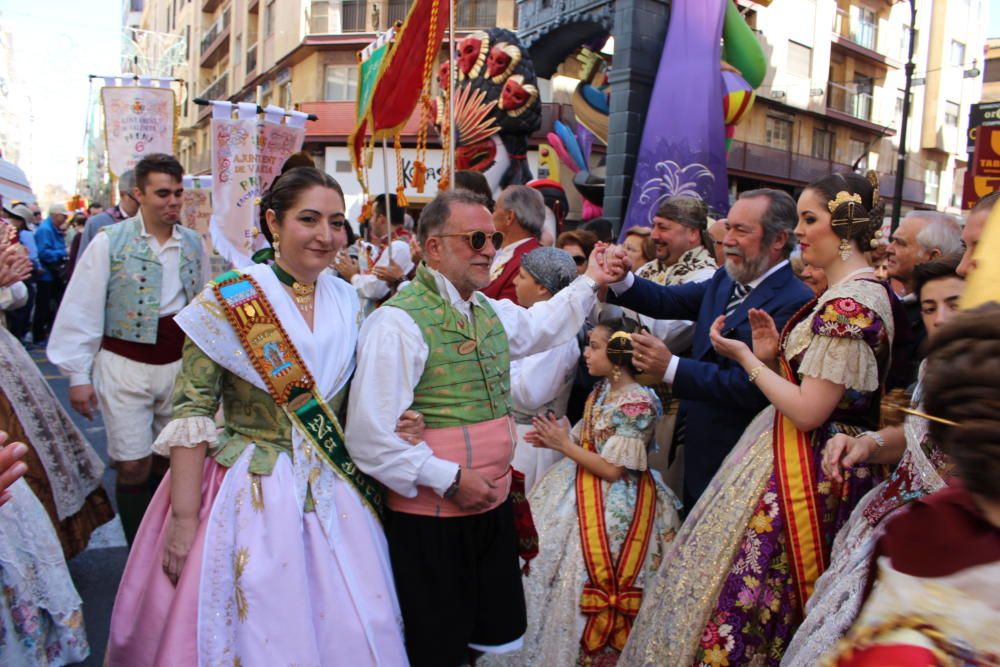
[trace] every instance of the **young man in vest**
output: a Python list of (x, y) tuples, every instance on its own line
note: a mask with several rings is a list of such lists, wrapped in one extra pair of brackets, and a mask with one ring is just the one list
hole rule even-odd
[(136, 187), (133, 192), (140, 205), (136, 216), (102, 229), (80, 258), (57, 316), (47, 353), (49, 358), (70, 380), (70, 401), (75, 410), (90, 420), (99, 405), (107, 432), (108, 452), (117, 470), (116, 499), (125, 533), (130, 545), (160, 476), (152, 474), (152, 441), (170, 418), (174, 377), (179, 369), (184, 336), (172, 317), (193, 299), (208, 280), (209, 265), (199, 234), (178, 224), (183, 190), (183, 168), (172, 155), (156, 154), (145, 157), (135, 168)]
[[(511, 415), (509, 362), (572, 340), (595, 303), (595, 291), (610, 278), (606, 267), (623, 268), (625, 253), (596, 250), (588, 271), (553, 298), (526, 310), (507, 300), (496, 301), (476, 293), (488, 284), (491, 260), (503, 242), (481, 197), (458, 189), (440, 194), (422, 211), (418, 234), (426, 264), (420, 266), (414, 280), (367, 319), (360, 333), (357, 368), (350, 397), (346, 443), (356, 465), (388, 487), (385, 527), (404, 624), (409, 658), (414, 667), (453, 667), (468, 663), (470, 651), (503, 652), (517, 649), (527, 625), (511, 501), (509, 497), (514, 431)], [(407, 408), (422, 413), (427, 427), (422, 442), (414, 446), (394, 434), (396, 421)]]

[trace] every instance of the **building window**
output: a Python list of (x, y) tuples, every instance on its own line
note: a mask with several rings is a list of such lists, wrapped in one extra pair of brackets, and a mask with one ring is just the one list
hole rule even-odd
[(329, 32), (329, 11), (330, 5), (329, 0), (314, 0), (310, 5), (309, 31), (313, 34), (325, 34)]
[(406, 16), (412, 3), (412, 0), (389, 0), (387, 14), (387, 28), (393, 26), (396, 21), (405, 21)]
[(831, 161), (835, 137), (833, 132), (823, 129), (814, 129), (811, 155), (815, 158)]
[(286, 81), (280, 88), (280, 103), (281, 107), (287, 110), (293, 108), (292, 91), (292, 85), (291, 81)]
[(364, 32), (366, 29), (366, 21), (367, 3), (363, 0), (344, 0), (341, 4), (341, 10), (342, 32)]
[(964, 43), (952, 39), (951, 44), (951, 65), (957, 67), (964, 67), (965, 61), (965, 51), (966, 47)]
[(957, 128), (959, 123), (960, 108), (959, 104), (949, 101), (945, 101), (945, 125), (949, 127), (953, 127)]
[(456, 28), (486, 28), (493, 27), (496, 23), (496, 10), (497, 0), (457, 0), (456, 5), (457, 9)]
[(850, 138), (848, 145), (848, 157), (851, 164), (857, 162), (859, 171), (865, 172), (868, 168), (868, 144), (866, 141), (854, 138)]
[(324, 101), (352, 101), (356, 99), (358, 79), (358, 67), (353, 65), (330, 65), (325, 68)]
[(941, 164), (935, 160), (930, 160), (926, 163), (925, 170), (925, 202), (936, 204), (939, 196)]
[(787, 59), (788, 73), (793, 76), (803, 79), (811, 79), (811, 66), (812, 48), (793, 41), (789, 41)]
[(264, 25), (264, 32), (265, 38), (272, 36), (274, 32), (275, 12), (275, 0), (269, 0), (265, 8)]
[(768, 116), (766, 120), (765, 137), (765, 145), (781, 150), (789, 151), (791, 143), (792, 121), (772, 116)]
[(877, 18), (875, 12), (867, 8), (855, 5), (852, 5), (850, 9), (851, 17), (851, 40), (860, 45), (866, 48), (874, 50), (876, 48), (877, 36)]

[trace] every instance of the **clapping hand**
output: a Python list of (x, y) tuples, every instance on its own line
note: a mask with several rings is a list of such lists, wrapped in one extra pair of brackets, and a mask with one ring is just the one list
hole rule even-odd
[(525, 441), (535, 447), (546, 448), (564, 454), (572, 444), (569, 423), (565, 417), (558, 419), (550, 414), (543, 416), (536, 416), (532, 422), (534, 430), (525, 433)]
[(747, 312), (752, 331), (753, 352), (756, 357), (769, 366), (773, 366), (776, 362), (779, 354), (780, 336), (773, 319), (768, 313), (760, 309), (751, 309)]
[(720, 315), (713, 323), (710, 332), (710, 340), (714, 348), (719, 355), (741, 363), (749, 356), (753, 355), (749, 347), (743, 341), (728, 338), (723, 335), (723, 330), (726, 324), (724, 315)]
[(402, 281), (405, 276), (401, 267), (390, 259), (389, 266), (375, 266), (373, 272), (376, 277), (390, 285), (395, 285)]
[[(27, 446), (22, 443), (15, 442), (0, 448), (0, 506), (7, 502), (11, 497), (8, 487), (27, 472), (27, 465), (19, 460), (28, 452)], [(0, 431), (0, 447), (6, 441), (8, 436), (5, 432)]]
[(19, 244), (5, 246), (0, 252), (0, 289), (28, 278), (32, 275), (33, 266), (23, 246)]
[(340, 251), (335, 256), (333, 264), (333, 268), (346, 280), (350, 282), (359, 272), (358, 264), (345, 251)]

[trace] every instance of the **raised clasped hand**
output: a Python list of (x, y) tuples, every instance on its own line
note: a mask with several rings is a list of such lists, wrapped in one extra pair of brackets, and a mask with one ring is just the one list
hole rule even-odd
[(557, 452), (564, 453), (571, 443), (569, 422), (565, 417), (558, 419), (551, 414), (535, 416), (532, 421), (533, 429), (525, 434), (525, 441), (535, 447), (540, 447), (550, 449)]
[(597, 243), (591, 253), (586, 274), (602, 286), (617, 282), (624, 278), (628, 270), (628, 259), (624, 250), (621, 246)]
[(779, 354), (780, 336), (773, 319), (768, 313), (760, 309), (749, 309), (748, 316), (752, 331), (753, 352), (756, 357), (770, 366), (776, 362)]

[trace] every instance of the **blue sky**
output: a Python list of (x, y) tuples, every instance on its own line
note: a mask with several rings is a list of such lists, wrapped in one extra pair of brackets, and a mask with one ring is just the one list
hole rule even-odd
[(88, 98), (99, 93), (95, 83), (92, 94), (88, 74), (108, 75), (120, 73), (121, 0), (0, 0), (0, 26), (13, 32), (16, 83), (31, 99), (26, 112), (33, 116), (29, 136), (23, 140), (20, 165), (25, 171), (36, 194), (40, 195), (47, 184), (61, 184), (70, 194), (74, 191), (78, 156), (82, 153)]

